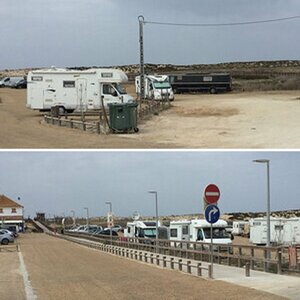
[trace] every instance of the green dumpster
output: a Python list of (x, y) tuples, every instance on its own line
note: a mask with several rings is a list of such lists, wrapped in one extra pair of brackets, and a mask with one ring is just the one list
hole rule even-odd
[(135, 103), (113, 103), (109, 104), (110, 127), (110, 129), (114, 132), (129, 132), (131, 131), (138, 132), (137, 121), (137, 108), (138, 104), (134, 102)]

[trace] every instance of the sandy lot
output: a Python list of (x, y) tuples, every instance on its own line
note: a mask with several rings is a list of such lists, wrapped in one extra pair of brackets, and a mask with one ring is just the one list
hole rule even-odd
[[(172, 104), (172, 108), (139, 124), (140, 132), (136, 134), (106, 135), (98, 135), (73, 129), (60, 128), (42, 123), (42, 115), (38, 112), (26, 109), (26, 90), (16, 90), (4, 88), (0, 90), (0, 148), (7, 148), (139, 148), (143, 149), (156, 148), (276, 148), (300, 148), (300, 134), (299, 125), (300, 105), (300, 91), (252, 92), (220, 94), (216, 95), (202, 94), (187, 94), (177, 95), (176, 99)], [(133, 94), (133, 86), (128, 86), (129, 93)]]
[(22, 237), (21, 244), (21, 249), (33, 289), (38, 299), (199, 299), (205, 290), (205, 299), (212, 299), (264, 299), (282, 299), (281, 297), (216, 280), (212, 281), (182, 274), (176, 271), (165, 270), (120, 258), (59, 239), (41, 234), (27, 234)]

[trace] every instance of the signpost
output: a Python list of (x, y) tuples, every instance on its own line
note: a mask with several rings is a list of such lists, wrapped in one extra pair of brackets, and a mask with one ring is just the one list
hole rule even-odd
[(220, 215), (220, 211), (217, 205), (217, 203), (220, 197), (220, 192), (219, 188), (215, 185), (214, 184), (210, 184), (205, 188), (203, 198), (204, 202), (205, 214), (205, 218), (207, 222), (211, 224), (210, 228), (211, 246), (210, 244), (211, 256), (211, 265), (212, 277), (213, 275), (213, 224), (217, 222), (219, 219)]

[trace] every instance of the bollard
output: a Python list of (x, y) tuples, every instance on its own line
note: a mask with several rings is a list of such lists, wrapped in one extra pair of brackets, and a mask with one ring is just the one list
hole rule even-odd
[(161, 256), (157, 255), (156, 256), (156, 263), (158, 267), (159, 265), (159, 261), (160, 263), (159, 257)]
[(153, 264), (153, 254), (150, 254), (150, 263)]
[(179, 271), (182, 271), (182, 259), (179, 259), (178, 262), (178, 267)]
[(166, 256), (163, 256), (163, 266), (164, 268), (167, 267)]
[(191, 261), (187, 261), (187, 273), (191, 274)]
[(208, 265), (208, 276), (211, 280), (213, 278), (212, 269), (212, 265)]
[(245, 265), (245, 275), (246, 277), (250, 277), (250, 264), (248, 261)]
[(174, 259), (172, 256), (170, 259), (170, 265), (171, 269), (174, 269)]
[(202, 274), (201, 263), (197, 263), (197, 276), (202, 276)]

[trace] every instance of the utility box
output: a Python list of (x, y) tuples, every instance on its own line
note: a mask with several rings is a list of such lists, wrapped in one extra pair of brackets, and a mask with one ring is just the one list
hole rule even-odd
[(118, 133), (119, 132), (129, 132), (131, 131), (138, 132), (137, 121), (137, 108), (138, 104), (136, 103), (110, 103), (109, 106), (110, 125), (110, 129), (114, 132)]

